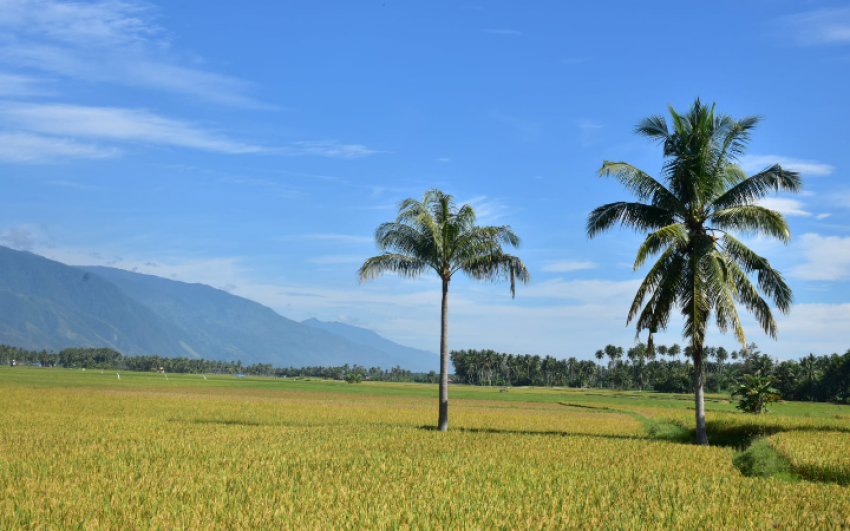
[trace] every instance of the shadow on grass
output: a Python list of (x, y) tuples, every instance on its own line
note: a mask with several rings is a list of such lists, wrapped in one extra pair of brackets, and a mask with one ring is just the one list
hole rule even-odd
[[(453, 432), (474, 433), (501, 434), (522, 435), (576, 437), (593, 437), (610, 439), (627, 440), (649, 440), (644, 437), (637, 435), (603, 434), (576, 432), (554, 431), (513, 430), (490, 428), (477, 428), (455, 427), (448, 430)], [(432, 425), (422, 425), (417, 428), (424, 431), (437, 431), (437, 427)]]
[[(850, 427), (834, 426), (811, 427), (805, 426), (767, 426), (745, 423), (731, 424), (723, 420), (707, 419), (706, 426), (709, 441), (712, 446), (731, 447), (741, 449), (746, 448), (755, 440), (782, 432), (842, 432), (850, 434)], [(583, 404), (560, 402), (565, 406), (593, 410), (603, 413), (611, 413), (627, 415), (643, 423), (645, 429), (651, 438), (685, 444), (694, 444), (696, 440), (696, 430), (668, 420), (660, 420), (646, 417), (637, 412), (604, 406), (599, 407)]]
[(253, 427), (262, 426), (275, 426), (275, 424), (266, 423), (242, 419), (193, 419), (189, 420), (181, 419), (171, 419), (172, 421), (179, 422), (187, 422), (195, 424), (214, 424), (228, 426), (249, 426)]
[[(755, 441), (782, 432), (829, 432), (850, 433), (850, 427), (846, 428), (835, 426), (812, 427), (804, 426), (763, 426), (755, 424), (742, 424), (734, 425), (721, 421), (707, 420), (706, 427), (709, 441), (712, 446), (730, 447), (740, 449), (746, 448)], [(676, 423), (646, 419), (644, 425), (651, 437), (677, 442), (692, 443), (696, 440), (696, 428), (686, 428)]]

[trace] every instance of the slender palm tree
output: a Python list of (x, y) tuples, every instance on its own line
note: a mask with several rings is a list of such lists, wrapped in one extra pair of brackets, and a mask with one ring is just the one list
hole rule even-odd
[(520, 258), (504, 252), (503, 245), (518, 248), (521, 241), (509, 226), (477, 226), (473, 208), (468, 203), (458, 207), (452, 197), (434, 188), (423, 194), (422, 200), (406, 199), (399, 204), (399, 213), (395, 221), (381, 224), (376, 230), (375, 239), (378, 246), (384, 253), (366, 260), (359, 270), (360, 282), (369, 280), (388, 272), (396, 273), (404, 277), (418, 277), (432, 268), (442, 280), (439, 407), (438, 430), (448, 430), (448, 296), (450, 283), (455, 273), (462, 273), (473, 279), (490, 281), (509, 280), (511, 293), (514, 297), (516, 280), (526, 283), (531, 279), (527, 270)]
[[(651, 348), (653, 334), (667, 327), (673, 307), (678, 307), (684, 319), (683, 338), (689, 341), (695, 369), (695, 388), (697, 444), (707, 445), (703, 391), (704, 341), (709, 320), (713, 318), (721, 332), (732, 330), (745, 349), (746, 342), (735, 304), (740, 303), (753, 314), (766, 333), (775, 338), (777, 327), (764, 293), (782, 313), (790, 309), (792, 294), (781, 274), (772, 268), (768, 260), (758, 255), (734, 237), (732, 233), (764, 235), (788, 243), (791, 233), (781, 213), (757, 205), (758, 201), (772, 192), (801, 190), (801, 180), (798, 174), (775, 164), (749, 177), (737, 164), (760, 118), (750, 117), (739, 120), (715, 112), (697, 99), (687, 114), (681, 115), (670, 106), (671, 124), (662, 116), (652, 116), (638, 123), (636, 133), (661, 143), (665, 160), (660, 181), (627, 163), (605, 161), (598, 174), (615, 178), (636, 197), (637, 202), (617, 202), (601, 206), (592, 211), (587, 222), (587, 234), (591, 238), (617, 225), (648, 233), (637, 254), (634, 270), (641, 268), (650, 256), (660, 255), (639, 288), (628, 315), (627, 323), (635, 319), (638, 334), (645, 329), (649, 332), (648, 344)], [(749, 279), (748, 274), (757, 276), (757, 289)]]

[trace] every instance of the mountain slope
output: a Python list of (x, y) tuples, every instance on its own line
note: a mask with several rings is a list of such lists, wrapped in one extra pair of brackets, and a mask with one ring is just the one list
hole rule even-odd
[(26, 348), (59, 350), (69, 346), (90, 347), (111, 347), (127, 355), (157, 354), (167, 356), (187, 356), (187, 352), (181, 345), (180, 331), (146, 307), (128, 297), (115, 286), (96, 275), (29, 253), (0, 247), (0, 343)]
[(225, 360), (240, 359), (245, 363), (271, 363), (275, 366), (307, 366), (355, 364), (388, 367), (396, 365), (398, 361), (388, 354), (365, 343), (352, 342), (328, 331), (308, 326), (286, 318), (260, 304), (202, 284), (191, 284), (112, 268), (87, 266), (80, 269), (97, 275), (112, 283), (127, 295), (177, 327), (197, 354), (204, 358)]
[(60, 350), (67, 347), (109, 347), (128, 355), (188, 356), (224, 360), (242, 360), (244, 364), (269, 363), (277, 367), (360, 365), (390, 367), (398, 365), (411, 370), (420, 369), (415, 358), (407, 355), (399, 358), (398, 351), (373, 338), (349, 340), (346, 335), (292, 321), (257, 303), (202, 284), (191, 284), (106, 267), (71, 267), (34, 254), (0, 247), (0, 343), (31, 349)]
[[(340, 336), (355, 344), (366, 345), (383, 352), (396, 361), (392, 366), (398, 365), (419, 372), (428, 372), (439, 368), (439, 359), (437, 355), (431, 352), (401, 345), (382, 337), (372, 330), (367, 329), (339, 322), (325, 322), (312, 318), (301, 322), (302, 324), (324, 330)], [(386, 366), (382, 368), (390, 368)]]

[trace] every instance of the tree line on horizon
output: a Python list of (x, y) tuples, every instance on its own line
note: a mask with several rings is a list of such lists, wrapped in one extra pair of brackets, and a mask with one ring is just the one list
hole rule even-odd
[[(692, 350), (675, 344), (669, 347), (660, 345), (651, 350), (643, 342), (627, 350), (610, 344), (594, 353), (596, 360), (558, 359), (551, 356), (505, 354), (491, 350), (460, 350), (451, 352), (455, 381), (463, 384), (492, 386), (531, 386), (649, 390), (668, 393), (693, 393), (696, 383), (695, 366), (692, 362)], [(731, 392), (743, 380), (744, 375), (758, 373), (776, 378), (774, 385), (779, 391), (782, 399), (789, 400), (850, 403), (850, 348), (843, 354), (816, 356), (812, 353), (797, 360), (778, 360), (761, 351), (754, 342), (745, 349), (729, 352), (723, 347), (704, 347), (706, 359), (702, 366), (705, 390), (712, 393)]]
[(427, 373), (413, 372), (398, 366), (386, 369), (379, 367), (367, 367), (359, 365), (290, 367), (276, 368), (271, 364), (260, 364), (244, 365), (241, 360), (223, 361), (182, 357), (142, 356), (125, 356), (112, 348), (68, 348), (55, 352), (44, 349), (38, 351), (0, 344), (0, 365), (10, 365), (13, 361), (19, 365), (83, 369), (120, 370), (145, 372), (154, 371), (176, 374), (238, 374), (295, 378), (316, 378), (342, 380), (350, 374), (359, 375), (365, 380), (403, 382), (437, 383), (439, 377), (434, 370)]
[[(451, 351), (450, 358), (455, 371), (451, 374), (454, 383), (483, 386), (524, 386), (650, 390), (667, 393), (694, 393), (695, 368), (691, 358), (693, 352), (687, 347), (658, 345), (651, 352), (644, 343), (639, 343), (628, 350), (610, 344), (594, 353), (596, 360), (558, 359), (551, 356), (505, 354), (489, 349)], [(434, 370), (426, 373), (408, 371), (399, 366), (387, 369), (354, 365), (275, 368), (270, 364), (245, 365), (239, 360), (228, 361), (152, 356), (125, 356), (111, 348), (66, 348), (59, 352), (30, 350), (0, 344), (0, 364), (9, 365), (14, 359), (18, 364), (65, 368), (140, 371), (161, 371), (174, 374), (243, 374), (247, 375), (342, 380), (353, 374), (370, 381), (439, 383), (439, 376)], [(775, 360), (752, 343), (745, 349), (728, 351), (723, 347), (705, 347), (706, 357), (704, 378), (706, 391), (713, 393), (731, 392), (747, 374), (759, 373), (776, 377), (774, 385), (784, 400), (850, 403), (850, 348), (845, 353), (817, 356), (811, 353), (796, 360)]]

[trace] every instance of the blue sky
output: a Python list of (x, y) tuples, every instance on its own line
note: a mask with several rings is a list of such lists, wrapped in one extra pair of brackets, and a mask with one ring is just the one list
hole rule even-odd
[[(742, 166), (753, 172), (776, 161), (805, 175), (805, 194), (770, 198), (766, 204), (788, 215), (794, 240), (789, 246), (757, 239), (750, 243), (785, 273), (798, 301), (791, 314), (780, 318), (780, 341), (772, 342), (747, 319), (748, 338), (781, 359), (850, 348), (850, 203), (847, 88), (850, 84), (850, 8), (839, 2), (754, 1), (750, 2), (600, 2), (579, 6), (562, 2), (250, 2), (81, 2), (0, 0), (0, 244), (33, 251), (66, 263), (108, 265), (221, 288), (268, 305), (287, 317), (345, 321), (371, 328), (400, 343), (437, 351), (439, 338), (439, 287), (435, 276), (409, 281), (389, 277), (358, 286), (355, 269), (376, 251), (370, 237), (377, 224), (393, 219), (397, 202), (436, 186), (475, 206), (482, 224), (510, 224), (525, 241), (520, 252), (534, 279), (511, 300), (507, 286), (453, 281), (450, 310), (451, 347), (586, 358), (605, 343), (632, 344), (635, 332), (624, 325), (627, 308), (641, 275), (630, 270), (639, 237), (618, 231), (588, 242), (582, 226), (592, 207), (625, 197), (615, 184), (594, 177), (603, 159), (624, 160), (656, 175), (662, 163), (659, 148), (631, 134), (639, 118), (665, 112), (667, 103), (684, 112), (697, 96), (735, 117), (756, 114), (764, 117)], [(713, 332), (708, 343), (734, 347), (733, 337)], [(680, 323), (674, 322), (662, 342), (679, 341)]]

